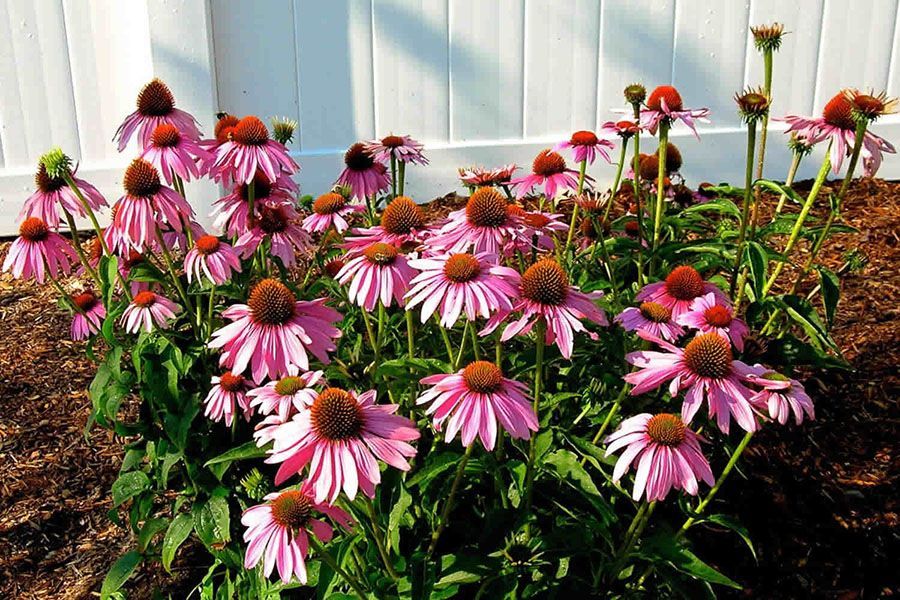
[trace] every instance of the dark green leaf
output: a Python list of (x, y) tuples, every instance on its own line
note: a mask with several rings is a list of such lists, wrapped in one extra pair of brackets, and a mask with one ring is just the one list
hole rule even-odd
[(147, 520), (141, 529), (138, 538), (138, 551), (144, 553), (152, 541), (155, 535), (159, 533), (169, 525), (169, 520), (164, 518), (155, 518)]
[(194, 526), (193, 518), (190, 514), (184, 513), (176, 516), (170, 524), (167, 530), (162, 543), (161, 556), (162, 563), (167, 572), (170, 572), (170, 566), (178, 549), (189, 536), (193, 530)]
[(829, 329), (833, 326), (834, 318), (840, 295), (840, 286), (838, 276), (832, 271), (824, 267), (819, 267), (821, 292), (824, 306), (826, 319)]
[(110, 595), (119, 590), (122, 586), (131, 576), (142, 559), (141, 554), (136, 551), (130, 551), (119, 557), (109, 570), (101, 586), (101, 599), (104, 600), (110, 597)]
[(266, 456), (268, 446), (261, 447), (257, 447), (256, 442), (253, 439), (237, 447), (231, 449), (211, 459), (204, 464), (205, 467), (221, 463), (228, 463), (239, 460), (262, 458)]
[(755, 297), (760, 298), (766, 282), (768, 266), (768, 255), (764, 247), (755, 241), (749, 241), (747, 248), (747, 260), (749, 263), (752, 280), (752, 286), (755, 293)]
[(705, 518), (705, 520), (726, 528), (738, 534), (748, 547), (756, 561), (757, 557), (753, 543), (746, 528), (734, 518), (723, 514), (714, 514)]
[(112, 489), (113, 505), (118, 506), (144, 491), (150, 488), (151, 483), (147, 475), (141, 471), (133, 471), (122, 474), (113, 484)]

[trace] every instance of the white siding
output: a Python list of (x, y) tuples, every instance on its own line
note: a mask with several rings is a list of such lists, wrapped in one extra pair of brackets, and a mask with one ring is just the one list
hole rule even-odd
[[(677, 85), (689, 106), (709, 106), (713, 123), (702, 126), (700, 144), (679, 127), (672, 133), (684, 151), (688, 181), (739, 179), (745, 143), (731, 96), (743, 86), (761, 84), (761, 59), (748, 38), (750, 25), (780, 20), (789, 32), (775, 61), (773, 114), (816, 112), (842, 86), (870, 87), (900, 94), (900, 17), (897, 0), (497, 0), (122, 0), (0, 0), (0, 234), (13, 233), (20, 204), (30, 191), (34, 163), (45, 149), (58, 144), (80, 161), (80, 173), (97, 183), (112, 201), (118, 194), (118, 178), (132, 151), (119, 155), (110, 141), (117, 125), (132, 110), (137, 89), (155, 74), (170, 83), (181, 107), (193, 112), (209, 132), (215, 110), (296, 118), (301, 128), (292, 149), (303, 167), (299, 178), (307, 193), (320, 193), (330, 185), (340, 169), (342, 153), (351, 142), (391, 133), (409, 134), (425, 142), (432, 166), (411, 169), (409, 191), (422, 201), (456, 188), (455, 167), (472, 164), (529, 163), (536, 152), (580, 129), (598, 127), (622, 106), (621, 90), (631, 82)], [(787, 156), (778, 133), (770, 135), (769, 166), (773, 177), (786, 167)], [(209, 185), (188, 189), (201, 213), (217, 192)], [(879, 121), (875, 128), (896, 143), (900, 135), (900, 116)], [(900, 177), (900, 160), (890, 156), (883, 167), (883, 176)], [(612, 177), (613, 167), (596, 164), (591, 173), (601, 181)], [(807, 160), (808, 176), (816, 165)]]

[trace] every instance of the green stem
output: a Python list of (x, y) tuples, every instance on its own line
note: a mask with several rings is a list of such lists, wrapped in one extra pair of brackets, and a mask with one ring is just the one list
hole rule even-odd
[(208, 302), (207, 327), (207, 343), (211, 338), (213, 327), (215, 302), (216, 286), (212, 285), (209, 295)]
[(587, 160), (582, 160), (580, 166), (577, 193), (573, 208), (569, 229), (563, 252), (563, 257), (568, 257), (569, 250), (571, 246), (575, 229), (577, 225), (577, 220), (579, 209), (578, 198), (583, 191), (586, 172)]
[(466, 467), (475, 446), (475, 440), (465, 449), (466, 450), (458, 465), (455, 476), (452, 483), (449, 495), (439, 518), (438, 527), (432, 535), (431, 540), (426, 555), (426, 559), (430, 558), (433, 554), (439, 539), (447, 525), (448, 519)]
[(825, 157), (816, 178), (804, 204), (795, 222), (787, 243), (783, 251), (784, 260), (776, 264), (770, 277), (765, 284), (762, 291), (762, 296), (765, 297), (772, 288), (785, 265), (796, 243), (799, 239), (804, 223), (823, 185), (831, 166), (830, 157), (830, 143), (829, 146), (826, 150)]
[(744, 192), (741, 215), (741, 221), (730, 288), (730, 295), (734, 300), (738, 281), (750, 217), (750, 211), (753, 192), (753, 162), (756, 145), (755, 139), (756, 135), (756, 119), (749, 119), (748, 127)]
[(637, 513), (630, 524), (625, 536), (625, 540), (616, 554), (610, 574), (616, 577), (620, 574), (628, 555), (636, 544), (654, 511), (656, 506), (656, 501), (650, 502), (645, 500), (639, 508)]
[(382, 347), (384, 343), (385, 328), (386, 322), (386, 311), (384, 306), (379, 299), (378, 306), (377, 337), (377, 344), (375, 348), (375, 352), (373, 370), (373, 377), (374, 377), (380, 364), (382, 353)]
[(455, 360), (453, 362), (453, 371), (458, 370), (465, 350), (466, 341), (468, 336), (469, 329), (471, 325), (470, 321), (466, 320), (464, 327), (460, 344)]
[(103, 233), (95, 214), (81, 191), (74, 180), (70, 172), (66, 169), (63, 175), (63, 179), (79, 200), (95, 231), (95, 233), (98, 237), (104, 254), (111, 255), (110, 251), (102, 234)]
[(441, 334), (447, 352), (448, 358), (448, 363), (452, 365), (454, 362), (453, 347), (447, 331), (440, 323), (440, 318), (437, 313), (434, 313), (434, 319)]
[[(791, 164), (788, 171), (784, 186), (786, 188), (790, 188), (793, 184), (796, 174), (804, 154), (800, 152), (794, 152)], [(773, 219), (781, 214), (787, 198), (787, 194), (782, 193), (777, 204)]]
[(367, 600), (367, 595), (361, 584), (353, 577), (347, 573), (325, 549), (314, 534), (308, 534), (309, 544), (320, 558), (336, 573), (347, 582), (361, 600)]
[(392, 152), (391, 157), (390, 165), (391, 171), (392, 197), (397, 197), (397, 161), (396, 157)]
[[(765, 156), (767, 141), (767, 132), (769, 120), (769, 112), (766, 112), (762, 119), (759, 143), (759, 151), (757, 160), (756, 179), (760, 179), (763, 177)], [(773, 70), (773, 49), (767, 49), (763, 51), (764, 67), (764, 83), (763, 87), (766, 97), (771, 98), (771, 93)]]
[[(175, 271), (173, 259), (166, 245), (160, 227), (156, 226), (156, 235), (164, 262), (176, 289), (184, 304), (187, 311), (193, 313), (194, 309), (184, 288), (181, 283), (180, 279)], [(192, 313), (193, 320), (196, 320), (196, 315)]]
[(620, 155), (609, 199), (605, 208), (602, 221), (601, 226), (606, 224), (608, 219), (609, 214), (619, 187), (623, 170), (624, 164), (626, 160), (626, 154), (628, 142), (628, 138), (623, 138), (620, 153)]
[(364, 496), (364, 501), (373, 531), (373, 537), (378, 552), (389, 575), (394, 581), (398, 581), (399, 577), (391, 562), (384, 540), (372, 500)]
[(406, 163), (400, 159), (398, 166), (398, 192), (401, 196), (404, 195), (405, 183), (405, 169)]
[[(533, 410), (539, 422), (539, 407), (543, 383), (543, 370), (546, 330), (546, 322), (540, 317), (535, 325), (536, 345), (534, 380), (534, 389)], [(533, 485), (535, 473), (536, 434), (532, 434), (529, 441), (528, 460), (526, 473), (525, 488), (526, 503), (525, 508), (527, 514), (531, 512), (533, 501)]]
[(481, 360), (481, 354), (478, 335), (475, 327), (471, 327), (469, 331), (473, 346), (473, 350), (475, 358), (475, 360)]
[(606, 239), (602, 239), (600, 246), (602, 250), (605, 264), (611, 287), (612, 300), (616, 302), (618, 295), (618, 289), (614, 269), (608, 249), (606, 246)]
[(654, 227), (652, 244), (651, 267), (651, 275), (656, 261), (656, 256), (659, 246), (661, 236), (662, 222), (662, 217), (665, 210), (664, 197), (665, 199), (665, 188), (664, 184), (666, 172), (666, 156), (667, 152), (669, 123), (664, 119), (659, 124), (658, 170), (657, 181), (657, 193), (656, 204), (654, 212)]
[(71, 241), (76, 251), (80, 261), (85, 270), (95, 282), (99, 291), (103, 287), (96, 270), (92, 268), (86, 255), (81, 245), (79, 233), (73, 217), (65, 208), (61, 208), (63, 212), (70, 231)]
[[(634, 135), (633, 173), (632, 182), (636, 206), (636, 216), (638, 224), (637, 239), (638, 248), (637, 259), (637, 282), (639, 286), (643, 286), (645, 281), (643, 270), (644, 263), (643, 258), (643, 252), (644, 244), (643, 240), (644, 233), (642, 199), (643, 193), (640, 184), (640, 129)], [(640, 112), (640, 104), (633, 104), (635, 122), (639, 122)]]
[[(600, 441), (607, 430), (618, 411), (623, 401), (627, 394), (628, 386), (626, 383), (622, 388), (615, 401), (593, 438), (591, 443), (595, 445)], [(587, 457), (584, 457), (581, 462), (582, 466), (587, 463)]]
[(51, 275), (49, 275), (49, 269), (46, 264), (46, 260), (44, 258), (45, 270), (48, 274), (48, 279), (60, 295), (63, 301), (75, 312), (84, 315), (84, 311), (75, 303), (70, 295), (65, 290), (59, 282)]

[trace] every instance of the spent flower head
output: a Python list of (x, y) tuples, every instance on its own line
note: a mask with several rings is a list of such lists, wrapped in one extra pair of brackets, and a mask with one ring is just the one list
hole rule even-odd
[(870, 123), (885, 115), (897, 112), (898, 106), (898, 99), (889, 96), (883, 91), (876, 94), (872, 89), (866, 92), (855, 89), (849, 88), (842, 91), (843, 96), (850, 104), (851, 115), (856, 122), (864, 120)]
[(760, 88), (747, 88), (743, 92), (735, 94), (734, 99), (738, 107), (738, 111), (743, 121), (749, 124), (765, 117), (769, 111), (771, 101), (769, 96)]
[(639, 105), (643, 103), (646, 98), (647, 94), (646, 88), (641, 83), (633, 83), (627, 86), (626, 86), (623, 92), (625, 98), (628, 103), (634, 105)]
[(272, 128), (273, 137), (282, 144), (287, 145), (288, 143), (293, 141), (293, 137), (298, 125), (298, 121), (285, 117), (272, 117), (270, 121)]

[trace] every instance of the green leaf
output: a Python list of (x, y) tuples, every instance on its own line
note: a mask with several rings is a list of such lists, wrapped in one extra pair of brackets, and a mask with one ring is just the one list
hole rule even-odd
[(718, 199), (692, 206), (683, 210), (682, 213), (687, 214), (709, 212), (713, 212), (723, 214), (739, 219), (741, 215), (741, 211), (735, 203), (730, 200), (724, 199)]
[(763, 296), (762, 291), (766, 283), (768, 266), (768, 255), (764, 247), (756, 241), (749, 241), (747, 248), (747, 260), (749, 263), (754, 293), (757, 298)]
[(824, 267), (818, 267), (823, 302), (825, 310), (826, 321), (829, 329), (833, 326), (834, 318), (840, 295), (840, 285), (838, 276), (832, 271)]
[(204, 464), (204, 468), (221, 463), (228, 463), (239, 460), (262, 458), (266, 456), (268, 446), (258, 447), (255, 441), (251, 440), (237, 447), (231, 449), (211, 459)]
[(838, 348), (827, 332), (813, 306), (805, 299), (792, 295), (782, 296), (781, 301), (784, 305), (786, 314), (801, 327), (808, 336), (813, 345), (820, 348), (828, 348), (839, 354)]
[(677, 569), (682, 572), (706, 581), (722, 585), (740, 590), (742, 586), (718, 571), (700, 559), (686, 548), (680, 547), (673, 553), (667, 557), (670, 563)]
[(498, 566), (493, 558), (481, 559), (473, 556), (448, 554), (441, 557), (441, 572), (442, 576), (435, 584), (435, 588), (444, 588), (448, 586), (478, 582), (485, 577), (495, 574)]
[(796, 204), (800, 205), (804, 203), (804, 199), (790, 187), (786, 187), (774, 181), (763, 179), (758, 179), (754, 185), (777, 193), (786, 195), (790, 200)]
[(229, 520), (230, 512), (227, 500), (220, 496), (211, 496), (208, 501), (194, 505), (193, 510), (194, 528), (201, 540), (208, 547), (230, 540)]
[(389, 518), (388, 530), (391, 544), (394, 548), (399, 550), (400, 539), (399, 532), (401, 520), (407, 513), (408, 508), (412, 505), (412, 497), (402, 484), (399, 485), (399, 495), (390, 513)]
[(146, 521), (141, 530), (138, 536), (138, 551), (144, 553), (152, 541), (155, 535), (159, 533), (169, 525), (169, 520), (164, 518), (154, 518)]
[(140, 553), (136, 551), (129, 551), (117, 559), (108, 572), (101, 586), (101, 599), (106, 600), (114, 593), (118, 591), (126, 581), (130, 578), (134, 571), (141, 561), (142, 557)]
[(183, 513), (176, 516), (170, 524), (167, 530), (162, 543), (161, 556), (162, 563), (167, 572), (171, 572), (170, 567), (173, 560), (178, 549), (190, 535), (194, 527), (194, 523), (191, 514)]
[(600, 496), (600, 492), (587, 472), (581, 464), (577, 455), (569, 450), (559, 450), (552, 453), (545, 458), (545, 464), (553, 467), (561, 479), (568, 480), (577, 488), (584, 492), (593, 496)]
[(118, 506), (144, 491), (150, 488), (151, 483), (147, 475), (141, 471), (133, 471), (122, 474), (112, 485), (113, 506)]
[(756, 552), (748, 531), (742, 524), (732, 517), (722, 514), (714, 514), (705, 518), (705, 521), (712, 522), (738, 534), (746, 544), (753, 556), (754, 560), (757, 560)]

